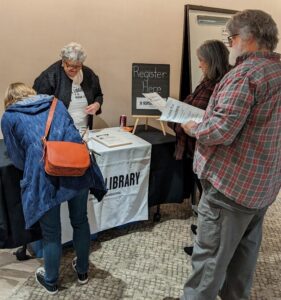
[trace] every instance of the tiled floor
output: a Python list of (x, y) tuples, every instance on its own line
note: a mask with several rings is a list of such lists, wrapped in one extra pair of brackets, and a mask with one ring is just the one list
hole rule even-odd
[[(191, 243), (193, 238), (189, 227), (194, 221), (187, 203), (161, 206), (162, 220), (158, 223), (147, 221), (130, 225), (125, 228), (110, 230), (99, 234), (98, 241), (92, 241), (90, 261), (90, 279), (88, 285), (80, 286), (76, 283), (76, 278), (71, 267), (71, 261), (75, 254), (71, 248), (64, 249), (61, 271), (60, 290), (58, 295), (50, 296), (43, 291), (35, 281), (33, 274), (36, 268), (42, 264), (41, 259), (34, 259), (23, 262), (18, 262), (12, 254), (13, 250), (0, 250), (0, 299), (20, 300), (25, 299), (95, 299), (100, 300), (104, 299), (113, 300), (123, 299), (144, 300), (162, 300), (166, 297), (179, 297), (184, 283), (191, 269), (190, 258), (182, 250), (184, 246)], [(272, 300), (281, 299), (281, 289), (279, 285), (281, 273), (281, 242), (280, 238), (281, 226), (281, 193), (279, 199), (272, 205), (267, 214), (264, 226), (264, 237), (258, 262), (251, 300)]]

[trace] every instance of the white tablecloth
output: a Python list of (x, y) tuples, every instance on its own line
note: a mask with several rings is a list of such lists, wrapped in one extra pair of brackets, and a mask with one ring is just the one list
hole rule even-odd
[[(88, 208), (88, 216), (91, 234), (128, 223), (148, 219), (148, 190), (149, 174), (151, 154), (151, 144), (138, 137), (119, 128), (107, 128), (89, 133), (89, 147), (101, 155), (96, 155), (97, 162), (106, 181), (108, 192), (102, 201), (98, 202), (92, 195), (89, 195)], [(132, 144), (109, 148), (91, 139), (95, 135), (100, 135), (103, 134), (118, 134)], [(72, 240), (72, 229), (69, 220), (67, 204), (63, 203), (61, 210), (62, 230), (62, 243)]]

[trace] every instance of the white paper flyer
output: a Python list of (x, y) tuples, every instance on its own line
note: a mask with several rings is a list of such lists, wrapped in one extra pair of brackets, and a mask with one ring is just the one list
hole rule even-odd
[(198, 123), (202, 122), (202, 121), (205, 111), (196, 107), (193, 106), (172, 98), (168, 98), (165, 108), (163, 109), (162, 114), (160, 118), (161, 121), (165, 121), (177, 123), (185, 123), (189, 121), (194, 121)]
[(152, 93), (143, 93), (143, 94), (147, 100), (148, 99), (155, 108), (162, 112), (164, 109), (166, 105), (166, 102), (158, 93), (154, 92)]

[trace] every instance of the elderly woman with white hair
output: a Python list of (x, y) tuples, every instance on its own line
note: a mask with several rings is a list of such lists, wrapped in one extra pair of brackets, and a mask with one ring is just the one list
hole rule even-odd
[(35, 81), (33, 87), (37, 92), (39, 94), (44, 94), (53, 95), (62, 101), (67, 108), (74, 121), (75, 126), (79, 129), (88, 127), (92, 130), (93, 122), (93, 115), (101, 114), (101, 106), (103, 102), (103, 96), (100, 85), (98, 76), (89, 68), (83, 65), (87, 55), (81, 45), (72, 41), (61, 49), (61, 59), (53, 64), (40, 74), (40, 75)]

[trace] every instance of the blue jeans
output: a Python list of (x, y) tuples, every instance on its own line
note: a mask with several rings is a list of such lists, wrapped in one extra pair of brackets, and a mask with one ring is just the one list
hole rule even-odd
[[(45, 268), (45, 282), (52, 285), (57, 282), (59, 275), (60, 260), (62, 251), (61, 242), (61, 233), (60, 210), (60, 205), (58, 205), (46, 212), (46, 214), (39, 220), (43, 238), (43, 253)], [(87, 215), (88, 188), (83, 190), (81, 190), (80, 194), (68, 201), (69, 214), (70, 220), (73, 230), (73, 245), (76, 252), (77, 260), (77, 271), (82, 274), (88, 271), (89, 264), (88, 260), (89, 256), (90, 242), (90, 230)]]

